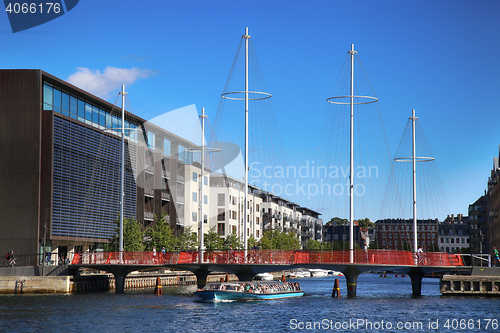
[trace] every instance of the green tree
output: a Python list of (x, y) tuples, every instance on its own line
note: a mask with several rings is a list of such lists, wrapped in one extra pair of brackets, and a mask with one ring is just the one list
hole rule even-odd
[(155, 224), (151, 227), (147, 229), (145, 233), (148, 239), (148, 242), (146, 248), (151, 251), (154, 246), (157, 250), (161, 250), (164, 246), (167, 251), (174, 251), (178, 246), (178, 240), (173, 233), (172, 229), (171, 229), (167, 213), (163, 210), (158, 217), (155, 214)]
[(350, 224), (348, 219), (343, 219), (339, 217), (335, 217), (325, 224), (328, 225), (337, 226), (348, 225)]
[(313, 239), (309, 239), (306, 243), (305, 248), (307, 250), (319, 250), (323, 249), (323, 245), (322, 242)]
[(406, 241), (404, 241), (402, 248), (402, 250), (407, 251), (412, 251), (410, 244)]
[(215, 227), (212, 227), (206, 235), (204, 235), (204, 245), (206, 250), (211, 251), (221, 250), (223, 247), (223, 240), (215, 230)]
[(257, 240), (252, 233), (249, 238), (247, 240), (247, 245), (248, 249), (252, 249), (254, 246), (258, 245), (258, 241)]
[(189, 251), (198, 249), (199, 245), (198, 239), (197, 235), (193, 232), (192, 233), (191, 227), (187, 227), (189, 228), (185, 228), (183, 233), (182, 233), (178, 239), (178, 248), (182, 251)]
[[(144, 243), (144, 233), (141, 226), (133, 216), (129, 218), (124, 218), (123, 223), (123, 235), (124, 251), (144, 251), (145, 248)], [(117, 252), (119, 249), (119, 234), (120, 220), (118, 217), (116, 221), (117, 225), (116, 234), (110, 241), (110, 248), (114, 248)]]
[(265, 231), (262, 238), (260, 242), (261, 248), (266, 249), (271, 249), (294, 250), (298, 250), (302, 247), (300, 241), (295, 234), (291, 232), (285, 233), (279, 230), (272, 230), (270, 231)]
[(372, 228), (376, 225), (372, 222), (371, 222), (369, 218), (366, 218), (362, 219), (358, 219), (357, 221), (358, 225), (362, 228)]
[[(331, 248), (333, 249), (331, 250), (346, 250), (350, 248), (350, 246), (349, 241), (340, 240), (333, 243)], [(354, 249), (359, 249), (361, 248), (359, 244), (355, 243), (354, 245)]]
[(240, 236), (239, 236), (235, 233), (229, 233), (231, 234), (227, 235), (223, 242), (224, 246), (223, 244), (225, 250), (234, 249), (239, 249), (243, 248), (243, 243)]
[(440, 250), (438, 246), (434, 241), (429, 249), (427, 249), (427, 252), (440, 252)]

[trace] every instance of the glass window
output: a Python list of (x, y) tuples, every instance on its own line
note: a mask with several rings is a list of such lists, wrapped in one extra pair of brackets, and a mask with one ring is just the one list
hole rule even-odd
[(197, 222), (197, 212), (192, 212), (192, 218), (193, 222)]
[(197, 178), (198, 174), (195, 172), (193, 172), (193, 181), (196, 182), (197, 182)]
[[(55, 108), (61, 109), (61, 91), (54, 89), (54, 102), (53, 104)], [(56, 110), (59, 111), (61, 110)]]
[(103, 110), (99, 110), (99, 124), (104, 127), (106, 127), (106, 112)]
[(111, 115), (112, 114), (106, 113), (106, 126), (107, 128), (111, 128), (113, 127), (112, 120), (113, 119)]
[(179, 145), (178, 148), (178, 157), (179, 161), (184, 162), (185, 162), (185, 148), (181, 145)]
[(137, 141), (138, 134), (135, 130), (137, 127), (137, 125), (133, 124), (131, 124), (132, 132), (131, 131), (131, 136), (135, 142), (136, 141)]
[(197, 193), (196, 192), (192, 192), (192, 198), (193, 202), (197, 202)]
[(115, 131), (117, 131), (118, 127), (118, 117), (114, 115), (112, 115), (112, 129)]
[(78, 120), (83, 121), (84, 121), (85, 115), (85, 104), (82, 100), (78, 100)]
[(125, 134), (126, 136), (130, 136), (130, 123), (127, 121), (125, 121)]
[(85, 104), (85, 120), (90, 121), (91, 123), (92, 119), (92, 106), (86, 103)]
[(71, 117), (77, 119), (78, 114), (77, 110), (77, 106), (78, 100), (74, 97), (70, 96), (70, 111)]
[(148, 140), (147, 144), (148, 148), (153, 149), (154, 151), (155, 147), (155, 133), (148, 131), (147, 134), (147, 140)]
[(43, 97), (44, 105), (44, 110), (52, 110), (53, 100), (53, 88), (45, 84), (44, 87), (44, 93)]
[(219, 193), (218, 196), (218, 206), (224, 206), (225, 204), (225, 194), (223, 193)]
[(67, 112), (69, 115), (70, 108), (69, 95), (65, 93), (62, 93), (62, 110)]
[(164, 154), (166, 155), (170, 155), (170, 140), (164, 138), (164, 142), (163, 146)]
[(99, 108), (98, 108), (94, 106), (93, 109), (93, 117), (92, 121), (97, 125), (99, 124)]
[(204, 176), (204, 185), (207, 186), (208, 186), (208, 177), (206, 176)]
[(207, 205), (208, 203), (208, 198), (205, 194), (204, 196), (204, 204)]

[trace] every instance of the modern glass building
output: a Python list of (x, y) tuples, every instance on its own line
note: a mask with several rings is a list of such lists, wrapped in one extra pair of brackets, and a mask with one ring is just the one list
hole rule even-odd
[(144, 226), (151, 225), (155, 214), (166, 211), (171, 225), (177, 234), (182, 231), (184, 225), (185, 183), (185, 165), (193, 162), (190, 150), (194, 144), (147, 122), (133, 114), (125, 112), (125, 125), (121, 121), (121, 109), (95, 96), (41, 70), (0, 70), (0, 225), (3, 231), (0, 235), (0, 251), (6, 252), (13, 249), (19, 258), (26, 256), (32, 265), (40, 260), (37, 254), (47, 251), (51, 252), (54, 261), (71, 255), (72, 251), (99, 250), (116, 232), (120, 200), (121, 127), (125, 127), (126, 146), (125, 164), (124, 216), (134, 217)]

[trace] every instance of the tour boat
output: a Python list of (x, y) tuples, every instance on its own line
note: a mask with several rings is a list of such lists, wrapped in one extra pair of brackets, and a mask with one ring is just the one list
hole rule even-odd
[(271, 281), (272, 281), (274, 277), (273, 274), (269, 273), (260, 273), (256, 275), (255, 275), (254, 279), (256, 280)]
[(328, 271), (327, 270), (319, 269), (309, 269), (310, 272), (312, 277), (326, 277), (328, 275)]
[(248, 282), (230, 282), (212, 283), (208, 284), (202, 289), (196, 291), (194, 294), (203, 300), (214, 301), (229, 301), (252, 300), (268, 300), (303, 296), (304, 292), (301, 289), (298, 283), (276, 281), (268, 282), (262, 282), (250, 281)]

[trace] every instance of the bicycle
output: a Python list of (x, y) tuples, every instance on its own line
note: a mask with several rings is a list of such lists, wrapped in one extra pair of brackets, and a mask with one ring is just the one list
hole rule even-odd
[(12, 258), (10, 259), (6, 261), (5, 260), (4, 266), (7, 267), (14, 267), (16, 264), (16, 258)]

